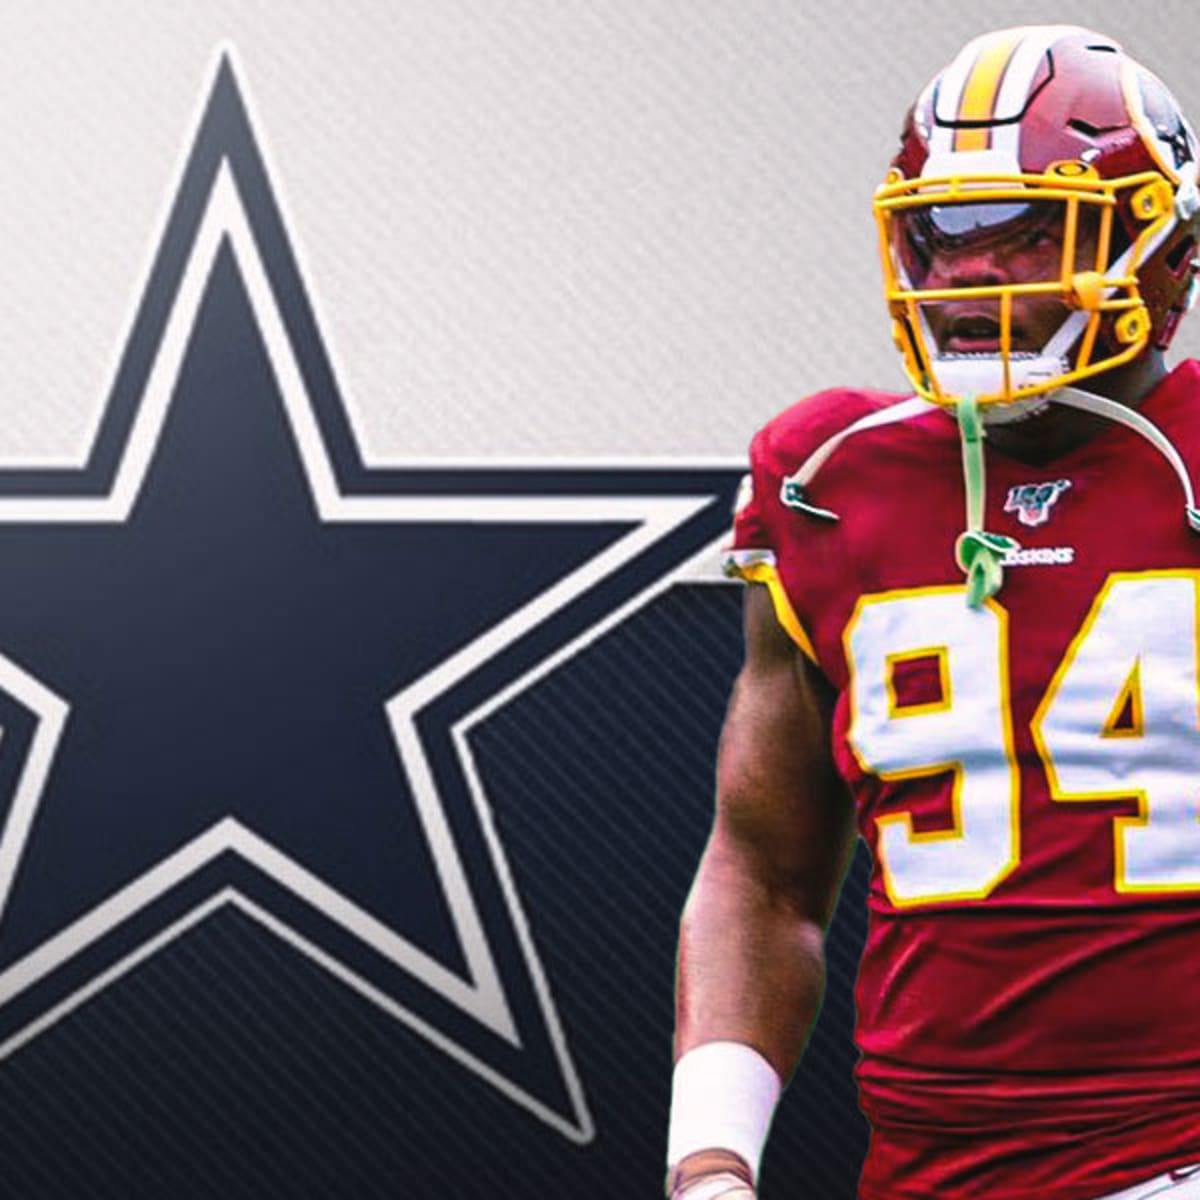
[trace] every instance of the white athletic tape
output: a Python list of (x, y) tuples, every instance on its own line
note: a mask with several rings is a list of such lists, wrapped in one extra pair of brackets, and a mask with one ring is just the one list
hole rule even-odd
[(716, 1041), (699, 1045), (681, 1056), (674, 1070), (668, 1141), (668, 1166), (673, 1166), (689, 1154), (706, 1149), (727, 1149), (747, 1162), (755, 1178), (781, 1086), (781, 1080), (766, 1059), (750, 1046), (738, 1042)]

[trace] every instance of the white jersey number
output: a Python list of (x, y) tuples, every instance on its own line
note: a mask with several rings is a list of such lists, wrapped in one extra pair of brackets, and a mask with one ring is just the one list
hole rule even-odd
[[(886, 890), (896, 905), (985, 898), (1019, 862), (1018, 774), (1012, 743), (1008, 680), (1007, 613), (993, 600), (977, 611), (965, 607), (962, 586), (890, 592), (861, 599), (843, 635), (850, 672), (848, 741), (863, 769), (889, 781), (953, 771), (952, 812), (949, 827), (917, 831), (908, 812), (878, 819), (878, 852)], [(1055, 799), (1067, 802), (1136, 797), (1140, 813), (1114, 819), (1115, 889), (1121, 892), (1174, 892), (1200, 889), (1200, 669), (1198, 665), (1198, 572), (1184, 570), (1111, 575), (1060, 665), (1035, 715), (1032, 730)], [(905, 662), (923, 658), (937, 666), (937, 694), (905, 704), (896, 692), (898, 672)]]

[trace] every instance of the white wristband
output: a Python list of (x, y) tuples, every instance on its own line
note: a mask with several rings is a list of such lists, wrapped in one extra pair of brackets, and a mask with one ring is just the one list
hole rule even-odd
[(672, 1167), (689, 1154), (706, 1149), (724, 1149), (736, 1153), (748, 1164), (755, 1178), (774, 1111), (782, 1086), (778, 1075), (764, 1057), (750, 1046), (738, 1042), (718, 1041), (701, 1044), (685, 1053), (675, 1065), (668, 1137), (668, 1167)]

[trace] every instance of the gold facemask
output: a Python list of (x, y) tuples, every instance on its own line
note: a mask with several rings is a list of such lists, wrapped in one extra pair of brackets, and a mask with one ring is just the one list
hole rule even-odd
[[(1162, 174), (1152, 171), (1103, 180), (1092, 166), (1080, 161), (1062, 161), (1040, 174), (983, 174), (906, 179), (894, 168), (874, 197), (886, 299), (893, 318), (893, 334), (907, 374), (918, 396), (948, 407), (969, 392), (981, 407), (1020, 402), (1118, 367), (1137, 357), (1148, 345), (1151, 322), (1135, 277), (1139, 266), (1175, 225), (1174, 189)], [(1062, 247), (1056, 269), (1045, 278), (957, 287), (922, 287), (931, 255), (974, 243), (1002, 242), (1031, 226), (1051, 226)], [(933, 306), (972, 300), (995, 306), (998, 353), (941, 354), (929, 326)], [(1064, 307), (1064, 321), (1046, 345), (1035, 352), (1013, 350), (1013, 301), (1022, 296), (1054, 296)], [(1124, 203), (1139, 227), (1131, 242), (1116, 214)]]

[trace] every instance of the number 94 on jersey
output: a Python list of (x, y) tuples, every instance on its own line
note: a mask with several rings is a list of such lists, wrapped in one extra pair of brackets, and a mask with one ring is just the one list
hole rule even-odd
[[(1007, 611), (995, 600), (974, 611), (964, 604), (961, 585), (894, 591), (860, 598), (843, 636), (849, 672), (849, 747), (864, 770), (890, 782), (952, 772), (952, 822), (948, 828), (919, 832), (907, 811), (879, 816), (876, 852), (889, 898), (898, 906), (985, 898), (1018, 866), (1021, 857), (1020, 774), (1014, 749)], [(1138, 813), (1113, 818), (1114, 889), (1122, 893), (1200, 892), (1200, 571), (1176, 570), (1111, 574), (1060, 661), (1033, 716), (1031, 731), (1053, 800), (1070, 804), (1134, 798)], [(898, 687), (906, 663), (925, 661), (938, 678), (934, 696), (911, 700)]]

